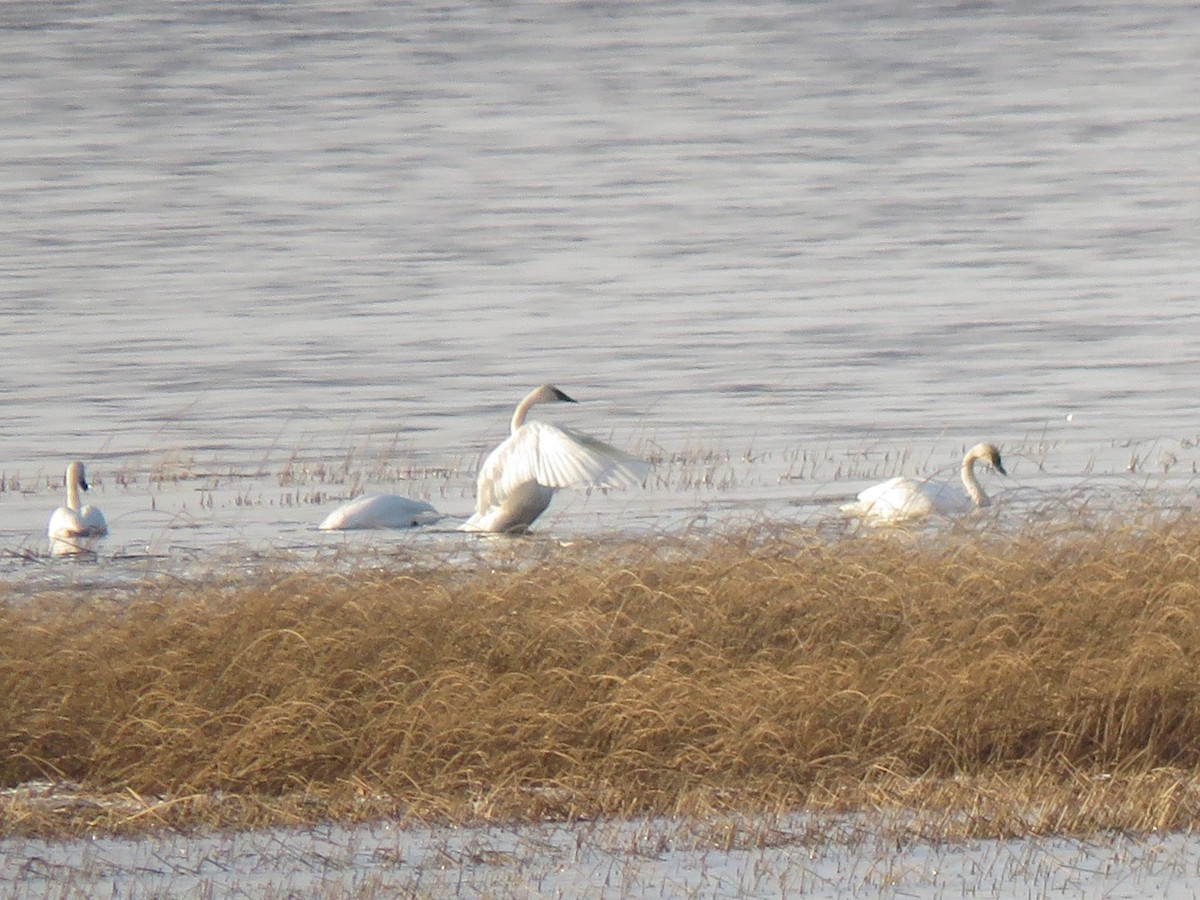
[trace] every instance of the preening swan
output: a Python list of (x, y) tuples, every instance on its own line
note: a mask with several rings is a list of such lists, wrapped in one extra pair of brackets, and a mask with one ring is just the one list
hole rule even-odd
[(393, 495), (373, 495), (358, 498), (333, 510), (317, 527), (322, 530), (334, 530), (408, 528), (436, 522), (442, 517), (433, 506), (426, 502)]
[(630, 486), (641, 482), (649, 472), (650, 464), (608, 444), (570, 429), (536, 421), (524, 422), (529, 409), (538, 402), (577, 402), (553, 385), (543, 385), (530, 392), (517, 406), (511, 421), (511, 435), (490, 453), (480, 468), (477, 479), (476, 511), (459, 529), (466, 531), (499, 532), (522, 532), (547, 508), (556, 489), (571, 488)]
[(974, 469), (976, 461), (981, 461), (1002, 475), (1006, 475), (999, 450), (991, 443), (980, 443), (971, 448), (964, 457), (961, 468), (961, 479), (965, 496), (952, 484), (933, 483), (900, 476), (866, 489), (859, 494), (856, 501), (841, 508), (847, 515), (860, 516), (872, 522), (895, 522), (925, 517), (931, 514), (954, 515), (989, 505), (990, 501), (976, 477)]
[(66, 469), (66, 506), (57, 508), (50, 518), (47, 531), (51, 546), (51, 552), (56, 555), (90, 551), (89, 539), (105, 536), (108, 530), (104, 516), (99, 509), (88, 505), (80, 506), (80, 490), (89, 491), (84, 464), (79, 461), (72, 461)]

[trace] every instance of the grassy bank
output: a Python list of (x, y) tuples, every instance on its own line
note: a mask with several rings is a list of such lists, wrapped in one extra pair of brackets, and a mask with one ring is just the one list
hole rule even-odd
[(256, 582), (148, 584), (131, 597), (23, 596), (0, 604), (0, 788), (47, 780), (61, 786), (10, 790), (0, 797), (0, 832), (23, 833), (201, 824), (232, 826), (400, 815), (454, 818), (556, 817), (796, 808), (912, 810), (915, 827), (941, 836), (1192, 827), (1200, 811), (1200, 521), (1184, 519), (1083, 532), (859, 537), (828, 542), (806, 532), (655, 542), (650, 546), (501, 542), (495, 560), (378, 570), (354, 573), (266, 572)]

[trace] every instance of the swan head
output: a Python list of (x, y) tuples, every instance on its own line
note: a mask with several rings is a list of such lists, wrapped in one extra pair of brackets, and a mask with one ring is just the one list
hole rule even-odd
[(965, 462), (968, 466), (977, 459), (1001, 474), (1007, 476), (1007, 473), (1003, 465), (1000, 452), (996, 446), (990, 443), (985, 442), (975, 445), (967, 454)]
[(70, 463), (67, 469), (66, 479), (68, 486), (73, 485), (77, 486), (86, 492), (90, 489), (86, 479), (86, 471), (83, 463), (77, 460)]
[(514, 435), (524, 422), (525, 417), (529, 409), (535, 404), (547, 402), (568, 402), (573, 403), (577, 402), (555, 386), (548, 384), (544, 384), (530, 392), (517, 406), (511, 421), (511, 431)]
[(534, 390), (529, 396), (530, 406), (534, 403), (555, 402), (564, 402), (575, 403), (578, 402), (553, 385), (549, 384), (544, 384)]

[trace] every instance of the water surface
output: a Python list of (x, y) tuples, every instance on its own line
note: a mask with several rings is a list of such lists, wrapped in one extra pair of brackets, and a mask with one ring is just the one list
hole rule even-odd
[(20, 555), (43, 552), (43, 531), (68, 459), (86, 459), (112, 527), (108, 556), (194, 554), (231, 544), (287, 550), (328, 546), (312, 528), (340, 497), (365, 489), (420, 495), (456, 517), (469, 514), (477, 460), (503, 437), (512, 406), (532, 385), (551, 380), (586, 403), (542, 413), (663, 462), (646, 489), (614, 497), (560, 497), (543, 523), (547, 531), (675, 527), (743, 515), (810, 521), (873, 480), (903, 471), (949, 476), (965, 447), (983, 438), (1002, 444), (1012, 478), (991, 488), (1041, 496), (1096, 485), (1191, 502), (1200, 424), (1194, 381), (1200, 350), (1200, 185), (1200, 19), (1190, 3), (758, 3), (732, 8), (664, 2), (631, 4), (81, 3), (0, 6), (0, 392), (0, 549)]
[(708, 823), (669, 820), (557, 823), (466, 828), (378, 825), (351, 829), (326, 826), (195, 837), (169, 834), (134, 841), (102, 838), (64, 843), (15, 838), (0, 843), (0, 874), (23, 887), (10, 896), (90, 896), (156, 897), (166, 894), (364, 897), (390, 896), (655, 898), (674, 896), (717, 898), (776, 897), (951, 898), (969, 896), (1037, 898), (1191, 898), (1200, 884), (1194, 841), (1180, 835), (1151, 836), (1144, 840), (1121, 834), (1102, 835), (1092, 840), (1064, 839), (925, 841), (883, 830), (867, 816), (828, 821), (797, 815), (773, 824), (737, 820)]

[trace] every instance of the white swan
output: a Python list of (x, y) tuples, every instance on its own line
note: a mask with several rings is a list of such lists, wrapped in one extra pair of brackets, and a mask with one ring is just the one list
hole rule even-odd
[(90, 539), (105, 536), (108, 532), (106, 521), (102, 513), (98, 508), (88, 505), (80, 506), (80, 490), (89, 491), (84, 464), (79, 461), (72, 461), (66, 469), (66, 487), (67, 497), (66, 506), (55, 509), (48, 523), (47, 534), (50, 541), (52, 554), (57, 555), (90, 551)]
[(321, 530), (334, 530), (410, 528), (438, 521), (442, 517), (433, 506), (426, 502), (393, 495), (372, 495), (358, 498), (333, 510), (317, 527)]
[(971, 448), (964, 457), (961, 468), (961, 480), (965, 496), (953, 484), (933, 483), (899, 476), (866, 489), (859, 494), (856, 501), (841, 507), (843, 514), (862, 517), (871, 522), (896, 522), (924, 517), (931, 514), (954, 515), (989, 505), (990, 501), (974, 473), (975, 462), (980, 461), (1001, 474), (1006, 475), (999, 450), (991, 443), (980, 443)]
[(530, 392), (517, 406), (511, 421), (511, 435), (490, 453), (480, 468), (477, 479), (476, 511), (459, 529), (466, 531), (499, 532), (522, 532), (547, 508), (556, 489), (568, 488), (629, 486), (641, 482), (651, 469), (648, 463), (608, 444), (575, 431), (536, 421), (525, 423), (526, 414), (534, 404), (546, 402), (577, 402), (553, 385), (543, 385)]

